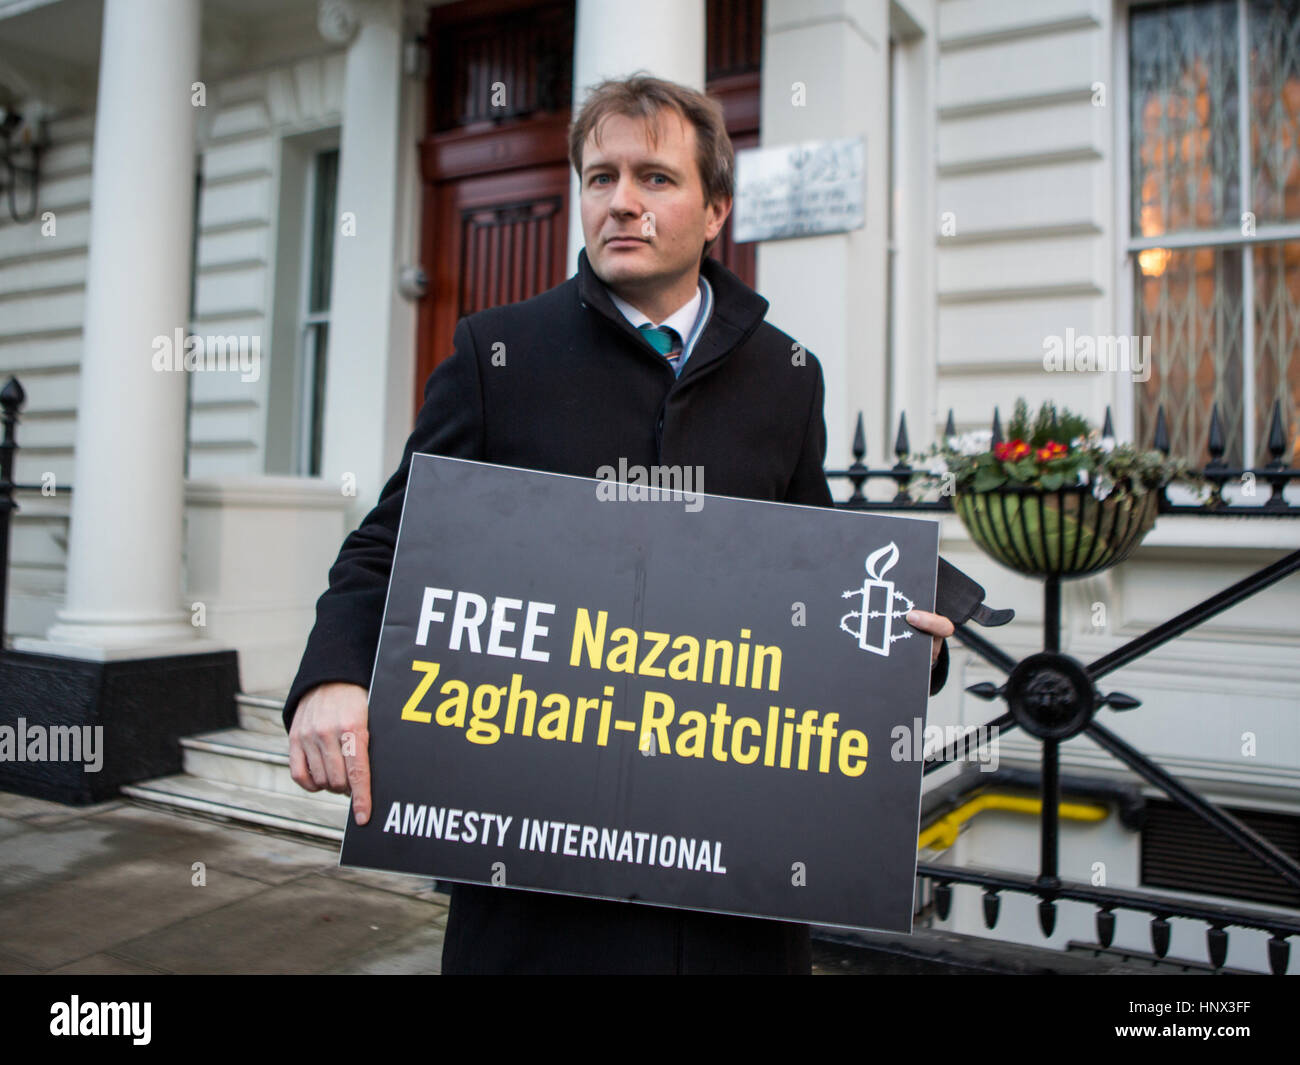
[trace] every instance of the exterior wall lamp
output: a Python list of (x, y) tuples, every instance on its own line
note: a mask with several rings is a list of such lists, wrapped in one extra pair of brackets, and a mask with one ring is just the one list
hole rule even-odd
[[(6, 195), (10, 216), (16, 224), (24, 224), (36, 218), (40, 158), (48, 143), (43, 111), (39, 105), (31, 105), (24, 111), (0, 107), (0, 188)], [(18, 186), (25, 181), (28, 187), (28, 210), (20, 213), (18, 206)]]

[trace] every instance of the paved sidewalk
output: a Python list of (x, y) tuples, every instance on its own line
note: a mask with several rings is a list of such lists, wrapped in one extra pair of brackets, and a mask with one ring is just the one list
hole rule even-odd
[[(74, 807), (0, 792), (0, 974), (158, 974), (162, 973), (353, 974), (439, 974), (448, 897), (432, 890), (432, 880), (337, 867), (338, 847), (138, 805), (125, 798), (87, 807)], [(896, 971), (850, 947), (814, 940), (813, 975)]]
[(337, 845), (317, 844), (118, 801), (77, 808), (0, 792), (0, 974), (277, 973), (438, 974), (448, 902), (427, 879), (338, 868)]

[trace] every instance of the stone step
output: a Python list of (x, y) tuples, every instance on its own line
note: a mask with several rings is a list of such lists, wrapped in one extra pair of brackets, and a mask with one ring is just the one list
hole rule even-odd
[(317, 840), (341, 841), (348, 814), (349, 800), (348, 796), (325, 792), (310, 794), (300, 791), (297, 796), (183, 774), (179, 774), (122, 787), (122, 792), (136, 802), (152, 806), (183, 810), (206, 818), (271, 829)]
[(289, 774), (288, 738), (283, 725), (282, 711), (287, 691), (266, 691), (236, 694), (240, 727), (211, 731), (181, 739), (184, 773), (126, 786), (121, 790), (136, 803), (185, 811), (205, 818), (264, 828), (316, 840), (341, 841), (351, 799), (346, 795), (324, 792), (308, 793), (295, 784)]
[(291, 779), (289, 768), (289, 739), (282, 731), (279, 735), (243, 728), (235, 728), (203, 733), (181, 739), (183, 770), (191, 776), (298, 797), (306, 793)]
[(240, 725), (243, 729), (281, 736), (286, 735), (282, 714), (284, 703), (287, 693), (238, 693), (236, 697)]

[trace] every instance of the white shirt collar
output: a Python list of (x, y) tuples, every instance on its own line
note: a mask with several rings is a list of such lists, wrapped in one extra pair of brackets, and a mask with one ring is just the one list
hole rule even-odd
[(660, 323), (654, 323), (646, 315), (614, 293), (612, 289), (608, 290), (612, 301), (634, 327), (638, 328), (645, 323), (658, 326), (666, 326), (675, 330), (684, 343), (691, 335), (697, 320), (702, 300), (702, 288), (698, 283), (693, 298)]

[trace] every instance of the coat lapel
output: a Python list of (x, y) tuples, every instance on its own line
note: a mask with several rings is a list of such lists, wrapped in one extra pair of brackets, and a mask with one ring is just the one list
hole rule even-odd
[(701, 271), (713, 289), (714, 299), (713, 311), (684, 368), (681, 379), (692, 377), (724, 358), (754, 332), (763, 321), (769, 302), (755, 292), (718, 261), (706, 257), (701, 266)]

